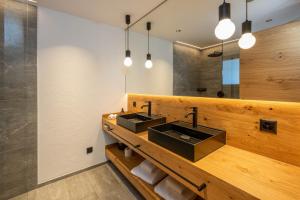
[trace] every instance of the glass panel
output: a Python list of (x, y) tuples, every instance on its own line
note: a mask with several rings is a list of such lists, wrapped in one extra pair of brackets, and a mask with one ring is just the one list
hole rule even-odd
[(240, 72), (239, 74), (240, 68), (240, 60), (238, 59), (234, 59), (230, 60), (227, 60), (223, 61), (223, 72), (222, 70), (223, 78), (223, 85), (235, 85), (240, 83)]

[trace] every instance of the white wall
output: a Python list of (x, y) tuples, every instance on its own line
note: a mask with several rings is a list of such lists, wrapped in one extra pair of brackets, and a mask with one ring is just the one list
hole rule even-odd
[[(158, 95), (173, 95), (173, 44), (169, 41), (154, 37), (150, 37), (150, 51), (152, 58), (153, 64), (153, 68), (150, 70), (145, 68), (144, 63), (145, 65), (147, 50), (147, 36), (137, 33), (131, 33), (130, 48), (132, 52), (133, 65), (127, 70), (127, 92), (130, 93), (155, 94)], [(155, 29), (155, 26), (151, 27)]]
[[(50, 180), (105, 161), (104, 147), (108, 140), (101, 132), (101, 114), (120, 110), (126, 104), (125, 86), (123, 61), (124, 57), (124, 33), (122, 29), (92, 22), (81, 18), (39, 7), (38, 12), (38, 182), (42, 183)], [(87, 146), (94, 146), (93, 154), (85, 155)], [(142, 58), (134, 56), (134, 62), (139, 63), (144, 63), (144, 54)], [(170, 46), (171, 44), (162, 42), (160, 46), (164, 49), (164, 45)], [(166, 59), (170, 59), (170, 54)]]

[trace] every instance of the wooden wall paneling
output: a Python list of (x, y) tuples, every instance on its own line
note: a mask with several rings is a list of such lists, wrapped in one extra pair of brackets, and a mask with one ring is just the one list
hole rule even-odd
[[(300, 166), (300, 103), (278, 102), (247, 100), (222, 99), (195, 97), (157, 96), (153, 96), (130, 94), (128, 96), (128, 110), (134, 112), (143, 111), (139, 108), (147, 101), (152, 101), (153, 113), (157, 114), (161, 114), (167, 117), (167, 121), (181, 120), (191, 122), (191, 119), (185, 119), (184, 115), (190, 111), (188, 107), (195, 106), (199, 107), (199, 124), (215, 128), (227, 130), (227, 144), (242, 149), (288, 163)], [(278, 131), (276, 135), (259, 131), (259, 122), (260, 118), (277, 120), (278, 124)], [(135, 108), (132, 104), (134, 101), (138, 104)]]
[(262, 31), (261, 31), (254, 34), (257, 40), (256, 45), (252, 48), (248, 50), (241, 50), (240, 57), (241, 66), (240, 73), (241, 82), (240, 83), (240, 98), (245, 99), (271, 100), (286, 101), (300, 102), (300, 21), (297, 21)]

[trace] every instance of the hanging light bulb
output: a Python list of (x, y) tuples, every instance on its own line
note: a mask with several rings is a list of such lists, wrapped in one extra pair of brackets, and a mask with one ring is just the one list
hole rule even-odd
[(151, 54), (149, 52), (149, 40), (150, 36), (149, 38), (149, 33), (151, 29), (151, 22), (147, 22), (147, 26), (146, 26), (148, 33), (148, 51), (146, 59), (147, 57), (147, 59), (145, 63), (145, 68), (150, 69), (153, 67), (153, 64), (151, 60)]
[(248, 49), (252, 48), (255, 44), (256, 43), (256, 39), (254, 35), (251, 33), (246, 33), (244, 34), (243, 34), (241, 38), (240, 38), (238, 43), (240, 47), (240, 48), (244, 49)]
[(223, 40), (229, 39), (234, 33), (235, 31), (235, 24), (231, 21), (230, 16), (231, 18), (230, 7), (230, 3), (226, 3), (225, 0), (224, 0), (223, 4), (219, 6), (219, 22), (215, 29), (215, 34), (218, 39)]
[(145, 63), (145, 67), (148, 69), (151, 69), (153, 66), (153, 64), (151, 60), (151, 54), (148, 53), (147, 55), (147, 59)]
[(132, 64), (133, 63), (131, 57), (131, 53), (129, 49), (129, 29), (130, 19), (130, 15), (126, 15), (125, 17), (125, 21), (127, 25), (127, 27), (125, 31), (125, 50), (126, 48), (125, 54), (125, 58), (123, 63), (126, 67), (130, 67)]
[(252, 33), (252, 21), (249, 21), (248, 18), (248, 0), (246, 0), (246, 20), (242, 25), (242, 35), (240, 39), (239, 40), (238, 45), (239, 43), (240, 48), (244, 49), (248, 49), (253, 47), (254, 46), (256, 42), (256, 38), (255, 37)]
[(133, 63), (130, 55), (131, 54), (130, 50), (126, 50), (126, 55), (124, 60), (124, 64), (126, 67), (130, 67), (132, 64)]

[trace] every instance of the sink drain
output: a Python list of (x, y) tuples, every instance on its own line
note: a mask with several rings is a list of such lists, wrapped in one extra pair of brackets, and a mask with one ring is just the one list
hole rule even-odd
[(191, 137), (187, 135), (181, 135), (180, 138), (186, 140), (190, 140)]

